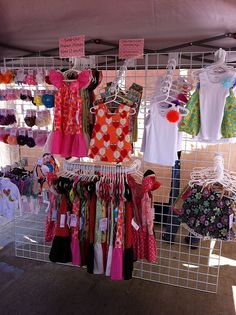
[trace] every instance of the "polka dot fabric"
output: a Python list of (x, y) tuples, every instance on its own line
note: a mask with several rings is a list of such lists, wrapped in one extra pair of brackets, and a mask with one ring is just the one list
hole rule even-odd
[(132, 109), (128, 106), (121, 103), (114, 113), (111, 113), (105, 104), (99, 104), (95, 106), (96, 116), (96, 120), (93, 131), (89, 149), (88, 156), (96, 161), (111, 162), (123, 162), (130, 160), (132, 151), (132, 147), (130, 141), (129, 129), (130, 117), (130, 112)]

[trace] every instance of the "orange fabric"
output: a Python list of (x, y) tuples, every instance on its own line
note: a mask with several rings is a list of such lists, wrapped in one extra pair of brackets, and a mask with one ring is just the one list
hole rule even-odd
[(114, 113), (111, 113), (105, 104), (99, 104), (95, 106), (96, 120), (93, 131), (89, 149), (88, 156), (92, 158), (96, 161), (118, 162), (127, 161), (131, 158), (132, 147), (130, 141), (129, 129), (130, 115), (131, 108), (121, 103)]

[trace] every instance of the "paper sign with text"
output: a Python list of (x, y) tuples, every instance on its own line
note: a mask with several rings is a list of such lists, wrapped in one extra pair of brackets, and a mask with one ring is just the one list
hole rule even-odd
[(136, 59), (141, 59), (143, 58), (144, 48), (144, 39), (120, 39), (119, 42), (119, 58), (122, 59), (127, 59), (131, 58)]
[(59, 41), (59, 52), (60, 58), (80, 57), (83, 57), (85, 54), (85, 36), (83, 35), (79, 36), (77, 36), (62, 38)]

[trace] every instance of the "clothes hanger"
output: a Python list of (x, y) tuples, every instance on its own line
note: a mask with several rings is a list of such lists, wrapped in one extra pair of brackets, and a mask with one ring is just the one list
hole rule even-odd
[(190, 175), (190, 177), (189, 186), (192, 187), (193, 185), (197, 185), (205, 187), (209, 185), (214, 186), (212, 185), (218, 184), (222, 185), (222, 186), (225, 190), (229, 191), (234, 194), (236, 199), (236, 172), (229, 171), (224, 169), (224, 161), (222, 155), (218, 153), (216, 153), (214, 159), (214, 165), (213, 167), (203, 168), (194, 168)]

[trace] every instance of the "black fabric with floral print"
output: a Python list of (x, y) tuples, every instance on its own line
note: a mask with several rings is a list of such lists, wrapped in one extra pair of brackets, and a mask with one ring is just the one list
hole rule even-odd
[(188, 226), (189, 230), (202, 236), (212, 238), (225, 240), (229, 239), (229, 215), (233, 213), (233, 201), (225, 196), (221, 197), (221, 194), (216, 192), (211, 191), (209, 188), (204, 188), (203, 191), (201, 186), (194, 186), (189, 192), (189, 194), (183, 204), (182, 213), (180, 217), (181, 222), (186, 224)]

